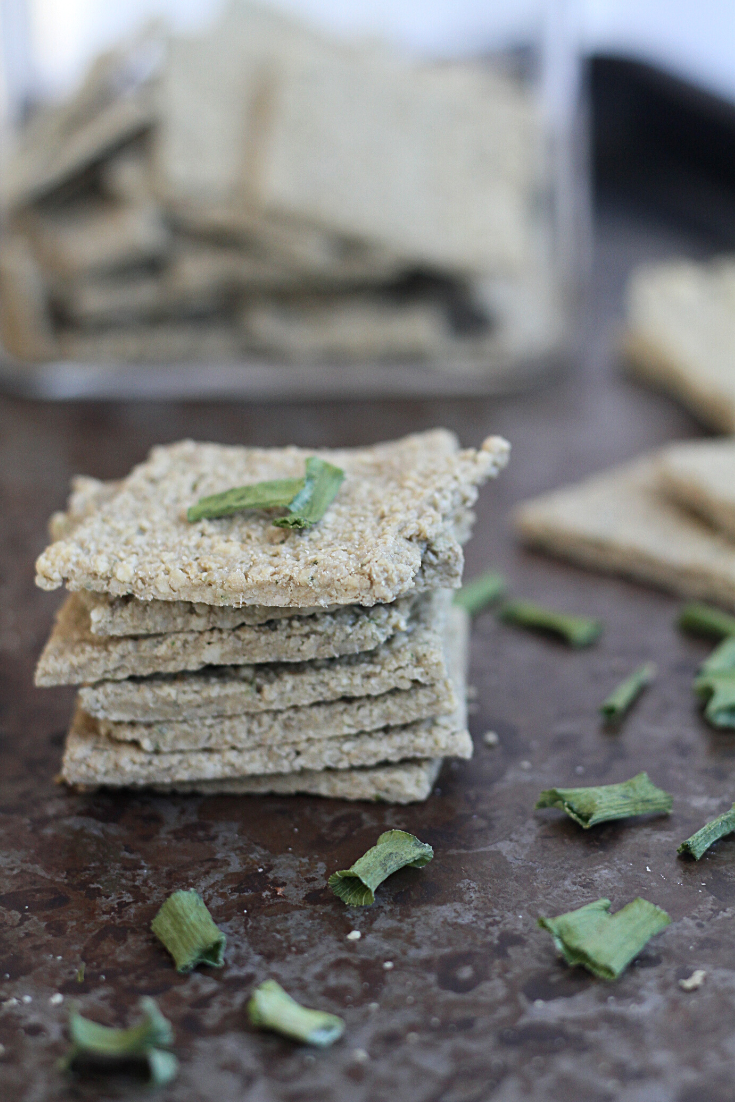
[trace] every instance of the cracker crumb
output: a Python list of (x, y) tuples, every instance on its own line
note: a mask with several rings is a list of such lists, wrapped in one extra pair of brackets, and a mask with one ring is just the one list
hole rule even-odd
[(682, 990), (689, 992), (699, 989), (703, 985), (707, 972), (701, 969), (697, 969), (686, 979), (679, 980), (679, 985)]
[(359, 930), (351, 930), (346, 936), (347, 940), (354, 941), (360, 940), (362, 935)]
[(492, 747), (499, 745), (499, 737), (496, 731), (486, 731), (482, 737), (483, 741), (487, 746)]

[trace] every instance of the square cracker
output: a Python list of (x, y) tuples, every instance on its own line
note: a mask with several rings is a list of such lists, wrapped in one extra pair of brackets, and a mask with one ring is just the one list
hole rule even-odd
[(438, 429), (386, 444), (315, 453), (345, 470), (345, 480), (322, 520), (311, 529), (289, 533), (274, 527), (264, 510), (188, 524), (185, 510), (202, 496), (261, 480), (303, 476), (306, 459), (315, 452), (300, 448), (264, 449), (183, 442), (158, 448), (123, 481), (118, 492), (64, 538), (53, 543), (37, 560), (37, 584), (46, 589), (68, 586), (148, 599), (187, 600), (222, 605), (248, 604), (294, 606), (388, 602), (415, 589), (459, 586), (463, 554), (455, 529), (476, 499), (479, 485), (505, 466), (510, 446), (500, 437), (489, 437), (479, 450), (460, 450), (454, 434)]
[(674, 395), (706, 423), (723, 432), (735, 432), (735, 262), (723, 258), (706, 264), (678, 261), (643, 267), (634, 274), (627, 291), (627, 332), (624, 343), (632, 374)]
[(68, 734), (62, 769), (62, 778), (71, 784), (135, 787), (239, 778), (251, 775), (295, 773), (302, 770), (343, 769), (431, 757), (450, 756), (469, 758), (472, 754), (472, 742), (467, 730), (446, 716), (349, 736), (314, 740), (302, 743), (272, 743), (247, 749), (191, 750), (151, 753), (132, 743), (117, 742), (103, 735), (97, 722), (79, 709)]
[(270, 662), (302, 662), (371, 650), (395, 633), (406, 629), (415, 598), (404, 598), (389, 605), (379, 605), (368, 609), (357, 606), (346, 606), (335, 611), (270, 621), (260, 625), (242, 625), (231, 630), (219, 629), (137, 637), (93, 635), (90, 630), (88, 613), (78, 594), (71, 594), (58, 612), (56, 622), (36, 667), (35, 682), (40, 688), (63, 684), (80, 684), (200, 669), (205, 666), (240, 665)]
[[(403, 725), (456, 711), (458, 703), (452, 680), (461, 690), (463, 675), (460, 663), (467, 647), (464, 642), (465, 620), (461, 610), (453, 610), (441, 637), (436, 632), (438, 648), (446, 650), (446, 665), (439, 679), (428, 685), (415, 685), (405, 689), (394, 688), (382, 693), (363, 695), (357, 685), (358, 695), (292, 707), (228, 714), (210, 714), (202, 718), (186, 718), (179, 716), (169, 720), (153, 722), (144, 716), (134, 722), (97, 719), (100, 733), (118, 742), (134, 742), (148, 752), (168, 753), (189, 750), (216, 750), (234, 748), (253, 751), (257, 760), (269, 744), (276, 744), (281, 753), (287, 745), (334, 738)], [(246, 772), (269, 772), (266, 767), (258, 765)], [(82, 708), (84, 696), (80, 693), (79, 703)]]
[(515, 514), (515, 527), (525, 542), (584, 565), (644, 581), (685, 596), (710, 600), (735, 610), (735, 546), (697, 518), (676, 506), (661, 491), (658, 479), (658, 457), (654, 454), (522, 504)]
[(472, 741), (466, 729), (465, 679), (470, 618), (461, 610), (454, 610), (447, 632), (447, 652), (457, 699), (456, 708), (453, 714), (344, 738), (320, 739), (298, 744), (271, 744), (255, 751), (238, 749), (181, 751), (166, 753), (147, 753), (137, 746), (116, 743), (101, 732), (97, 722), (78, 709), (68, 736), (62, 768), (62, 777), (70, 784), (125, 787), (192, 785), (202, 781), (231, 781), (251, 773), (259, 775), (296, 773), (303, 770), (342, 769), (402, 761), (411, 758), (434, 758), (447, 754), (460, 757), (471, 757)]
[(402, 804), (426, 800), (429, 796), (443, 764), (442, 758), (419, 761), (409, 761), (393, 764), (342, 770), (303, 771), (298, 773), (255, 776), (226, 780), (204, 781), (155, 786), (156, 791), (181, 793), (254, 795), (269, 794), (306, 794), (338, 799), (379, 801)]
[(250, 714), (298, 708), (321, 702), (381, 695), (394, 690), (406, 691), (424, 686), (439, 686), (447, 677), (441, 634), (444, 616), (436, 601), (421, 601), (416, 628), (408, 632), (399, 632), (373, 650), (343, 657), (300, 663), (210, 667), (198, 672), (101, 682), (80, 690), (79, 699), (84, 710), (97, 718), (115, 721), (151, 723), (162, 721), (196, 720), (200, 717)]
[(725, 439), (713, 441), (695, 441), (682, 443), (666, 448), (660, 453), (658, 461), (658, 476), (662, 490), (673, 500), (698, 514), (731, 539), (735, 540), (735, 439)]

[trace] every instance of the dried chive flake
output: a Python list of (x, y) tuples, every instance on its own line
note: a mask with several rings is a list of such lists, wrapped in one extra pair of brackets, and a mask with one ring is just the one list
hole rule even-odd
[(506, 581), (500, 574), (488, 571), (480, 575), (461, 587), (454, 595), (453, 603), (457, 606), (463, 608), (471, 615), (475, 615), (500, 598), (506, 590)]
[(656, 677), (657, 668), (652, 662), (646, 662), (637, 669), (614, 690), (602, 703), (600, 710), (605, 719), (612, 721), (621, 719), (633, 704), (646, 686)]
[(343, 470), (317, 457), (309, 457), (306, 462), (306, 471), (305, 484), (288, 505), (289, 514), (274, 521), (275, 526), (297, 529), (309, 528), (321, 520), (329, 506), (336, 496), (344, 478)]
[(294, 1000), (276, 981), (266, 980), (256, 989), (247, 1006), (248, 1017), (253, 1025), (278, 1032), (294, 1040), (321, 1047), (329, 1047), (344, 1033), (345, 1022), (334, 1014), (306, 1008)]
[(572, 647), (581, 648), (590, 645), (597, 640), (603, 629), (602, 622), (592, 618), (575, 616), (544, 608), (529, 601), (517, 600), (505, 603), (499, 611), (499, 616), (504, 622), (519, 626), (552, 633), (560, 637)]
[(678, 854), (688, 854), (698, 861), (713, 843), (735, 831), (735, 803), (732, 808), (708, 823), (693, 835), (680, 844), (677, 850)]
[(670, 795), (652, 784), (646, 772), (642, 772), (624, 783), (600, 786), (563, 789), (557, 788), (543, 791), (535, 805), (536, 809), (557, 808), (565, 812), (585, 830), (599, 823), (653, 813), (666, 814), (670, 813), (673, 801)]
[(226, 936), (218, 929), (200, 895), (194, 890), (174, 892), (164, 903), (151, 923), (152, 930), (172, 956), (178, 972), (187, 973), (201, 963), (216, 967), (223, 967)]
[(551, 934), (557, 949), (570, 966), (582, 965), (600, 979), (611, 981), (617, 979), (653, 936), (661, 932), (672, 921), (667, 913), (653, 904), (641, 898), (636, 898), (615, 914), (610, 916), (610, 901), (604, 898), (555, 918), (538, 918), (539, 925)]
[(735, 637), (728, 637), (712, 652), (702, 665), (694, 683), (695, 693), (706, 702), (704, 716), (713, 726), (721, 728), (735, 728)]
[(380, 835), (376, 844), (348, 869), (336, 872), (330, 876), (328, 883), (333, 892), (349, 906), (363, 906), (372, 904), (375, 898), (374, 891), (390, 875), (406, 866), (420, 868), (432, 860), (434, 854), (431, 846), (422, 842), (412, 834), (399, 830), (390, 830)]
[(256, 509), (264, 509), (289, 506), (299, 492), (304, 488), (305, 478), (267, 481), (235, 488), (216, 494), (200, 498), (198, 502), (187, 510), (187, 519), (191, 524), (202, 519), (215, 519), (231, 515), (241, 511)]
[(178, 1071), (178, 1061), (171, 1052), (166, 1051), (173, 1043), (173, 1035), (170, 1023), (161, 1013), (153, 999), (145, 997), (139, 1002), (144, 1018), (128, 1029), (111, 1028), (82, 1017), (75, 1009), (71, 1011), (69, 1017), (69, 1030), (72, 1048), (61, 1063), (62, 1070), (74, 1070), (87, 1065), (112, 1071), (129, 1061), (146, 1063), (151, 1086), (162, 1086), (172, 1081)]
[(684, 606), (678, 617), (678, 625), (680, 629), (696, 634), (721, 639), (735, 634), (735, 617), (719, 609), (697, 602), (693, 602)]

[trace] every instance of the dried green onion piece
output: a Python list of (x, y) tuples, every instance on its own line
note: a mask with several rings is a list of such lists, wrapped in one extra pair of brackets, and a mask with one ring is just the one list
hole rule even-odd
[(735, 617), (719, 609), (697, 602), (693, 602), (684, 606), (679, 615), (677, 623), (680, 629), (696, 634), (719, 638), (735, 635)]
[(297, 494), (304, 488), (305, 478), (266, 481), (230, 489), (220, 493), (200, 498), (198, 502), (187, 510), (187, 519), (191, 524), (202, 519), (214, 519), (231, 515), (244, 510), (273, 508), (289, 506)]
[(735, 832), (735, 802), (731, 809), (709, 822), (693, 835), (680, 844), (677, 850), (678, 854), (687, 854), (698, 860), (714, 842), (730, 834)]
[(306, 462), (306, 471), (305, 484), (288, 505), (289, 514), (274, 521), (275, 526), (297, 529), (309, 528), (321, 520), (329, 506), (336, 496), (344, 478), (343, 470), (317, 457), (309, 457)]
[(604, 701), (600, 707), (601, 714), (608, 720), (616, 720), (622, 718), (644, 689), (656, 675), (657, 671), (655, 664), (647, 661), (637, 669), (614, 690)]
[(103, 1065), (113, 1068), (122, 1062), (133, 1060), (147, 1062), (150, 1084), (162, 1087), (174, 1078), (178, 1069), (178, 1061), (172, 1053), (164, 1051), (173, 1044), (173, 1035), (170, 1023), (160, 1012), (154, 1000), (146, 997), (139, 1001), (144, 1018), (135, 1025), (127, 1029), (110, 1028), (83, 1017), (74, 1009), (69, 1014), (69, 1030), (72, 1044), (69, 1052), (61, 1063), (62, 1069), (67, 1070), (86, 1062), (96, 1066)]
[(328, 883), (333, 892), (349, 906), (363, 906), (372, 904), (375, 898), (374, 891), (391, 874), (406, 866), (420, 868), (433, 859), (433, 848), (409, 833), (399, 830), (390, 830), (380, 835), (376, 844), (348, 869), (336, 872), (330, 876)]
[(726, 674), (735, 673), (735, 637), (726, 637), (711, 653), (700, 667), (699, 675), (720, 674)]
[(559, 788), (543, 791), (535, 805), (536, 809), (557, 808), (566, 812), (573, 820), (586, 829), (598, 823), (652, 813), (670, 814), (673, 800), (670, 795), (652, 784), (646, 772), (642, 772), (624, 783), (599, 786), (563, 789)]
[(500, 618), (505, 622), (519, 626), (551, 632), (559, 636), (570, 645), (576, 648), (586, 647), (596, 641), (603, 629), (601, 621), (586, 617), (574, 616), (547, 609), (527, 601), (518, 600), (505, 603), (499, 611)]
[(321, 1047), (328, 1047), (344, 1033), (345, 1023), (340, 1017), (326, 1012), (305, 1008), (286, 993), (278, 983), (272, 980), (268, 980), (259, 985), (247, 1005), (248, 1016), (253, 1025), (278, 1032), (295, 1040)]
[(454, 595), (453, 603), (457, 606), (464, 608), (470, 615), (475, 615), (502, 596), (506, 589), (505, 579), (500, 574), (488, 571), (480, 575), (461, 587)]
[(171, 895), (164, 903), (151, 923), (152, 930), (172, 956), (178, 972), (187, 973), (201, 963), (216, 967), (223, 967), (226, 936), (218, 929), (200, 895), (194, 890), (187, 891), (179, 890)]
[(604, 898), (555, 918), (538, 918), (539, 925), (551, 934), (557, 949), (570, 966), (581, 965), (603, 980), (616, 980), (650, 939), (670, 924), (671, 920), (666, 912), (642, 898), (636, 898), (613, 915), (609, 915), (610, 901)]
[(735, 729), (735, 672), (730, 673), (710, 673), (699, 675), (694, 682), (695, 691), (700, 698), (706, 701), (703, 715), (712, 726), (722, 729)]

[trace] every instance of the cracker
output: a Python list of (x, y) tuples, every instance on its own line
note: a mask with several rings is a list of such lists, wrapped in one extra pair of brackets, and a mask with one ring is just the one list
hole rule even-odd
[(123, 482), (117, 494), (66, 538), (53, 543), (37, 560), (37, 585), (54, 590), (65, 581), (72, 590), (81, 588), (148, 599), (187, 600), (220, 605), (250, 604), (292, 606), (389, 602), (414, 589), (459, 586), (463, 553), (452, 527), (477, 499), (477, 486), (506, 466), (509, 446), (501, 437), (489, 437), (479, 450), (459, 450), (455, 435), (445, 430), (434, 430), (372, 447), (317, 452), (345, 470), (346, 478), (324, 518), (311, 529), (283, 536), (263, 511), (188, 524), (185, 510), (201, 496), (264, 479), (301, 476), (309, 450), (296, 448), (262, 449), (184, 442), (156, 448)]
[[(230, 630), (243, 624), (258, 625), (272, 620), (335, 611), (339, 606), (296, 608), (273, 606), (215, 606), (198, 603), (173, 601), (141, 601), (133, 597), (111, 598), (104, 594), (81, 590), (77, 594), (89, 612), (91, 633), (97, 635), (133, 636), (209, 630), (211, 628)], [(64, 521), (57, 519), (54, 531), (62, 531)], [(60, 519), (68, 514), (55, 514)]]
[(342, 294), (329, 296), (293, 298), (284, 301), (260, 301), (246, 306), (241, 316), (245, 333), (256, 348), (294, 362), (421, 360), (437, 357), (448, 348), (449, 334), (443, 311), (435, 303), (423, 302), (403, 303), (374, 295)]
[(201, 631), (139, 637), (94, 636), (89, 629), (89, 615), (78, 595), (72, 594), (61, 607), (52, 633), (42, 653), (36, 670), (35, 683), (39, 686), (78, 684), (200, 669), (205, 666), (233, 665), (266, 662), (300, 662), (369, 650), (379, 645), (396, 632), (406, 630), (412, 604), (410, 597), (389, 605), (381, 605), (368, 609), (351, 606), (329, 613), (271, 621), (261, 625), (242, 625), (231, 630), (212, 629)]
[(724, 440), (687, 442), (663, 449), (658, 458), (658, 475), (661, 488), (670, 498), (686, 508), (694, 511), (731, 539), (735, 540), (735, 442), (731, 439)]
[(453, 681), (457, 687), (457, 706), (454, 714), (345, 738), (330, 738), (295, 744), (271, 743), (260, 751), (234, 749), (181, 751), (166, 753), (147, 753), (135, 745), (116, 743), (102, 734), (98, 722), (78, 708), (68, 735), (61, 776), (70, 784), (134, 787), (229, 780), (247, 775), (248, 770), (255, 773), (294, 773), (302, 770), (341, 769), (443, 755), (471, 757), (472, 741), (466, 729), (465, 677), (469, 618), (460, 610), (454, 610), (447, 631), (447, 650)]
[(692, 515), (669, 501), (658, 487), (658, 456), (649, 456), (525, 503), (515, 513), (515, 525), (524, 542), (590, 567), (644, 581), (685, 596), (705, 599), (735, 609), (735, 546)]
[(242, 338), (235, 324), (224, 321), (205, 319), (201, 321), (170, 320), (139, 326), (118, 326), (100, 331), (84, 332), (68, 329), (59, 334), (60, 356), (71, 361), (111, 364), (132, 362), (151, 363), (201, 362), (208, 363), (233, 363), (241, 358)]
[(687, 261), (679, 261), (643, 267), (634, 274), (627, 291), (627, 330), (624, 346), (632, 374), (674, 395), (707, 424), (720, 431), (735, 432), (735, 262), (722, 259), (703, 264)]
[(20, 360), (39, 361), (52, 358), (57, 350), (56, 339), (50, 311), (49, 291), (33, 251), (27, 240), (18, 233), (9, 233), (4, 236), (0, 258), (0, 333), (5, 352)]
[(104, 719), (98, 720), (98, 732), (117, 742), (133, 743), (150, 753), (177, 753), (181, 751), (241, 749), (253, 756), (244, 773), (271, 772), (264, 762), (279, 761), (295, 747), (301, 752), (309, 752), (305, 745), (408, 724), (451, 712), (455, 699), (448, 681), (402, 690), (395, 689), (383, 694), (255, 713), (210, 716), (198, 719), (154, 722), (114, 722)]
[(440, 756), (472, 757), (472, 741), (466, 729), (458, 727), (450, 717), (441, 717), (346, 737), (320, 739), (299, 743), (276, 742), (247, 749), (196, 750), (149, 753), (132, 743), (117, 742), (101, 734), (98, 722), (78, 710), (67, 740), (62, 769), (62, 778), (71, 784), (135, 787), (207, 780), (218, 780), (274, 773), (291, 773), (303, 770), (340, 769)]
[(418, 625), (409, 633), (398, 632), (374, 650), (344, 657), (301, 663), (206, 668), (200, 672), (101, 682), (80, 691), (79, 699), (85, 711), (100, 719), (149, 723), (165, 720), (191, 720), (206, 716), (238, 715), (302, 707), (318, 702), (337, 701), (341, 698), (376, 696), (396, 689), (405, 691), (422, 686), (436, 686), (447, 678), (438, 622), (427, 626)]
[(379, 801), (402, 804), (423, 801), (429, 796), (439, 774), (444, 759), (439, 758), (347, 770), (303, 771), (299, 773), (184, 783), (177, 783), (167, 786), (154, 785), (157, 791), (182, 793), (255, 795), (270, 794), (305, 794), (337, 799)]

